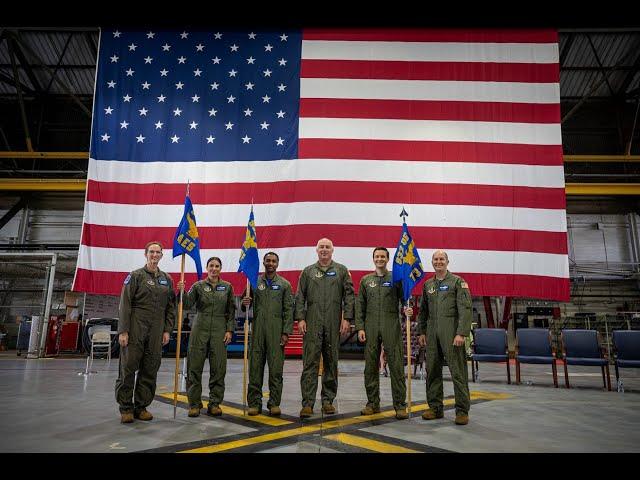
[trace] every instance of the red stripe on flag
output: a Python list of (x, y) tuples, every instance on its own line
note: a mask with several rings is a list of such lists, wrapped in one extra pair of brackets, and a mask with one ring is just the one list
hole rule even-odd
[[(458, 273), (468, 283), (473, 296), (509, 296), (539, 298), (560, 301), (569, 301), (569, 279), (550, 277), (524, 275), (482, 274)], [(73, 290), (90, 292), (95, 294), (120, 295), (124, 280), (129, 272), (115, 272), (93, 271), (78, 268), (76, 274)], [(240, 273), (229, 273), (223, 272), (221, 278), (232, 283), (236, 297), (241, 295), (246, 284), (246, 277)], [(295, 293), (300, 271), (286, 271), (277, 273), (289, 280)], [(351, 271), (355, 289), (359, 290), (359, 280), (370, 271)], [(185, 278), (185, 288), (188, 289), (196, 280), (196, 273), (186, 273)], [(413, 290), (413, 295), (420, 295), (424, 279)], [(179, 275), (174, 273), (172, 277), (175, 285)], [(132, 270), (143, 266), (132, 266)], [(434, 275), (430, 272), (427, 277)]]
[(452, 42), (459, 43), (463, 42), (482, 43), (558, 43), (558, 31), (553, 29), (508, 29), (500, 30), (492, 29), (488, 30), (472, 29), (433, 29), (429, 30), (413, 29), (329, 29), (313, 28), (303, 30), (303, 40), (331, 40), (354, 41), (386, 41), (409, 42)]
[(298, 158), (328, 158), (376, 160), (426, 161), (447, 162), (492, 163), (538, 165), (563, 165), (562, 145), (535, 145), (488, 143), (384, 140), (334, 139), (300, 138)]
[(302, 98), (300, 102), (300, 117), (329, 118), (355, 118), (429, 120), (508, 122), (533, 123), (560, 123), (560, 104), (535, 104), (491, 102), (435, 101), (381, 100), (355, 99)]
[[(193, 204), (243, 204), (251, 197), (255, 204), (310, 202), (402, 203), (423, 204), (489, 206), (559, 209), (565, 209), (565, 192), (564, 188), (520, 187), (477, 184), (426, 184), (391, 182), (292, 181), (267, 183), (190, 184), (190, 197)], [(184, 203), (185, 184), (142, 184), (88, 181), (87, 201), (106, 203), (141, 205), (151, 204), (176, 205)]]
[(303, 59), (301, 63), (301, 78), (308, 78), (377, 79), (457, 81), (514, 82), (537, 83), (559, 83), (559, 63), (543, 64), (513, 63), (465, 62), (390, 61)]
[[(567, 254), (567, 236), (565, 232), (548, 232), (474, 228), (433, 227), (411, 226), (411, 233), (420, 250), (427, 251), (434, 249), (514, 251), (559, 254)], [(260, 250), (294, 247), (315, 247), (318, 239), (325, 237), (331, 238), (336, 247), (352, 247), (367, 246), (371, 248), (381, 245), (396, 245), (399, 238), (400, 226), (342, 225), (306, 225), (266, 226), (262, 227), (258, 224), (256, 228)], [(148, 239), (152, 238), (162, 242), (167, 250), (172, 248), (176, 227), (134, 227), (98, 225), (85, 223), (83, 227), (82, 244), (91, 247), (143, 249)], [(197, 227), (201, 241), (201, 248), (231, 249), (240, 248), (245, 235), (246, 227)]]

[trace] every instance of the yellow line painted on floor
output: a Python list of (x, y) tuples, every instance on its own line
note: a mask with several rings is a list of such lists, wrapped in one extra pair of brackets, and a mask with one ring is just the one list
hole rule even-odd
[(403, 447), (395, 445), (350, 434), (342, 433), (328, 435), (326, 438), (332, 440), (342, 443), (362, 448), (380, 453), (420, 453), (419, 451), (413, 450)]
[(180, 453), (215, 453), (261, 443), (269, 442), (289, 437), (313, 433), (321, 429), (321, 425), (311, 425), (309, 426), (266, 434), (240, 440), (188, 450), (177, 452)]
[[(325, 421), (320, 424), (315, 424), (256, 436), (239, 440), (177, 452), (180, 453), (216, 453), (248, 446), (296, 436), (334, 429), (347, 426), (395, 416), (395, 410), (390, 410), (367, 416), (358, 415), (354, 417)], [(511, 397), (511, 395), (500, 393), (473, 391), (470, 394), (471, 400), (498, 400)], [(414, 404), (411, 409), (412, 413), (416, 413), (426, 409), (428, 404)], [(443, 401), (444, 406), (455, 405), (455, 400), (450, 398)], [(238, 411), (242, 414), (242, 410), (234, 409)], [(270, 416), (265, 418), (273, 420)], [(186, 396), (178, 396), (186, 399)], [(225, 407), (221, 405), (223, 412)], [(258, 417), (247, 417), (253, 419)]]
[[(274, 426), (290, 425), (293, 422), (282, 419), (261, 414), (256, 416), (243, 415), (242, 409), (236, 408), (222, 404), (220, 406), (224, 415), (227, 415), (244, 418), (244, 419), (258, 423)], [(188, 403), (188, 399), (187, 396), (179, 394), (177, 397), (178, 401)], [(163, 393), (158, 395), (173, 401), (173, 393)], [(204, 400), (202, 402), (206, 410), (209, 401)]]
[(478, 391), (470, 391), (470, 398), (473, 402), (473, 400), (502, 400), (507, 399), (512, 397), (512, 394), (494, 392)]

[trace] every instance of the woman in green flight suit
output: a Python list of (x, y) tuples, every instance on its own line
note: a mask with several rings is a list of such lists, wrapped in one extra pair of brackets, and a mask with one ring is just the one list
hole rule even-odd
[[(222, 413), (220, 406), (224, 396), (227, 355), (226, 346), (230, 343), (235, 326), (235, 305), (232, 284), (219, 278), (223, 262), (217, 257), (210, 257), (206, 264), (207, 278), (194, 283), (190, 290), (182, 298), (186, 309), (196, 306), (197, 319), (190, 335), (187, 361), (188, 379), (187, 391), (190, 409), (188, 413), (188, 417), (198, 417), (202, 406), (202, 375), (205, 361), (208, 356), (210, 368), (208, 415), (219, 417)], [(179, 281), (178, 288), (182, 287)]]

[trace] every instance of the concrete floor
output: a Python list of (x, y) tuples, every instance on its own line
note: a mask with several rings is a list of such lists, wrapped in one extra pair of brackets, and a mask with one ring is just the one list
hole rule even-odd
[(640, 452), (640, 370), (623, 369), (624, 393), (615, 392), (615, 373), (611, 367), (613, 392), (603, 391), (599, 368), (570, 367), (571, 390), (565, 389), (562, 366), (558, 369), (560, 388), (553, 388), (551, 369), (545, 366), (524, 365), (522, 385), (507, 385), (504, 364), (480, 364), (480, 382), (470, 383), (472, 395), (471, 420), (467, 427), (453, 424), (453, 388), (445, 367), (445, 395), (448, 399), (444, 419), (427, 422), (419, 418), (425, 406), (425, 382), (418, 377), (412, 381), (413, 417), (399, 422), (393, 418), (389, 378), (381, 376), (382, 412), (374, 417), (361, 417), (359, 411), (366, 402), (362, 373), (364, 365), (362, 360), (340, 360), (339, 394), (336, 399), (337, 415), (322, 418), (317, 400), (314, 417), (303, 422), (299, 419), (301, 359), (286, 359), (284, 371), (283, 415), (279, 420), (263, 415), (256, 417), (242, 417), (242, 359), (229, 359), (223, 417), (188, 418), (183, 401), (178, 402), (177, 417), (173, 419), (173, 358), (164, 358), (159, 372), (157, 397), (148, 409), (156, 416), (153, 421), (121, 425), (114, 397), (114, 383), (117, 376), (118, 361), (97, 360), (92, 367), (96, 373), (84, 376), (85, 362), (83, 358), (27, 360), (10, 351), (0, 354), (0, 452), (136, 452), (141, 451), (210, 453), (214, 452), (327, 453), (375, 452), (394, 453), (435, 452)]

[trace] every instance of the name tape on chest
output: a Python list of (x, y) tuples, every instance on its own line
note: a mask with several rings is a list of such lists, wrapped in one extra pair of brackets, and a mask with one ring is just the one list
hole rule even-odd
[(438, 288), (439, 291), (449, 291), (449, 285), (440, 285)]
[(328, 271), (330, 272), (326, 272), (326, 276), (332, 277), (337, 275), (335, 274), (338, 272), (332, 271)]
[(160, 285), (164, 285), (164, 286), (168, 285), (168, 283), (167, 279), (163, 278), (160, 278), (158, 281), (158, 282)]
[(219, 285), (217, 286), (216, 286), (215, 290), (218, 291), (226, 291), (226, 286), (224, 285)]
[(386, 287), (393, 287), (392, 282), (386, 281), (381, 283), (381, 286)]
[(280, 285), (277, 285), (275, 284), (271, 286), (271, 289), (274, 290), (280, 290)]

